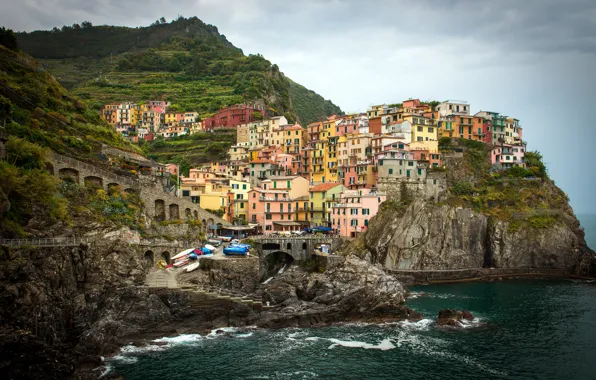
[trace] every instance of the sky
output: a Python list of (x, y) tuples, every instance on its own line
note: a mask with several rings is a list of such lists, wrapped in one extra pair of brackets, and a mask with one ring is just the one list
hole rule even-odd
[(481, 110), (497, 112), (520, 119), (528, 149), (542, 152), (551, 177), (569, 195), (576, 214), (596, 214), (596, 169), (594, 155), (596, 140), (596, 125), (589, 112), (596, 106), (596, 0), (392, 0), (295, 0), (291, 1), (277, 0), (101, 0), (87, 1), (65, 0), (0, 0), (0, 24), (18, 31), (29, 31), (89, 21), (95, 24), (146, 26), (163, 16), (169, 21), (179, 16), (198, 18), (214, 26), (246, 54), (259, 53), (278, 65), (287, 76), (331, 100), (347, 112), (365, 111), (372, 104), (395, 103), (411, 98), (426, 100), (466, 100), (474, 112)]

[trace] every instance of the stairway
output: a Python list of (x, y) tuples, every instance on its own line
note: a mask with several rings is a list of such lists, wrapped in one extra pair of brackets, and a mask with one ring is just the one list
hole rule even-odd
[(236, 294), (232, 292), (217, 288), (211, 287), (205, 287), (187, 284), (180, 286), (180, 290), (188, 294), (189, 296), (191, 308), (200, 309), (205, 309), (213, 306), (231, 303), (244, 304), (256, 310), (261, 310), (269, 308), (263, 305), (262, 301), (254, 297), (248, 295)]

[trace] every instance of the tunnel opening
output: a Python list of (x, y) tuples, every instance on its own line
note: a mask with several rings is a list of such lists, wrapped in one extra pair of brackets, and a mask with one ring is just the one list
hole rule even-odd
[(145, 252), (144, 256), (145, 264), (144, 264), (147, 269), (152, 267), (154, 264), (154, 255), (153, 251), (149, 250)]
[(294, 258), (289, 254), (285, 252), (281, 251), (277, 251), (268, 255), (265, 259), (265, 265), (266, 265), (264, 278), (262, 279), (266, 282), (270, 281), (274, 277), (282, 274), (293, 264)]

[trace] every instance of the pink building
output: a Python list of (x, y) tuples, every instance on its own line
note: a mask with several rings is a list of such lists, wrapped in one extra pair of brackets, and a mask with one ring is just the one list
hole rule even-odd
[(168, 103), (164, 101), (157, 101), (153, 100), (155, 101), (149, 101), (147, 105), (149, 111), (152, 111), (156, 113), (163, 114), (165, 113), (168, 105)]
[(370, 220), (377, 214), (380, 204), (386, 200), (386, 195), (379, 193), (373, 189), (363, 189), (359, 190), (352, 190), (342, 193), (339, 202), (332, 205), (332, 228), (336, 229), (340, 235), (348, 237), (355, 237), (359, 234), (366, 231), (369, 225)]
[(166, 169), (170, 174), (175, 176), (178, 175), (178, 166), (177, 164), (169, 163), (170, 164), (166, 164)]
[(516, 166), (525, 167), (524, 159), (526, 146), (524, 145), (513, 145), (504, 144), (493, 147), (491, 154), (491, 164), (501, 169), (507, 169)]
[(295, 158), (293, 155), (289, 154), (277, 154), (275, 157), (275, 161), (280, 168), (287, 174), (298, 174), (296, 173), (292, 173), (292, 165)]
[(300, 203), (307, 199), (309, 194), (308, 187), (308, 181), (302, 177), (298, 176), (279, 176), (263, 181), (262, 187), (253, 188), (248, 194), (248, 221), (251, 223), (258, 223), (263, 233), (267, 234), (277, 231), (290, 231), (302, 229), (302, 225), (296, 221), (297, 211)]

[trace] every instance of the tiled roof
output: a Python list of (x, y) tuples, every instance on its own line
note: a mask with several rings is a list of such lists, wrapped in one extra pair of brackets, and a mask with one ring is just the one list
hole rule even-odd
[(320, 192), (329, 190), (337, 186), (338, 186), (342, 185), (338, 183), (324, 183), (313, 187), (308, 191), (313, 192)]

